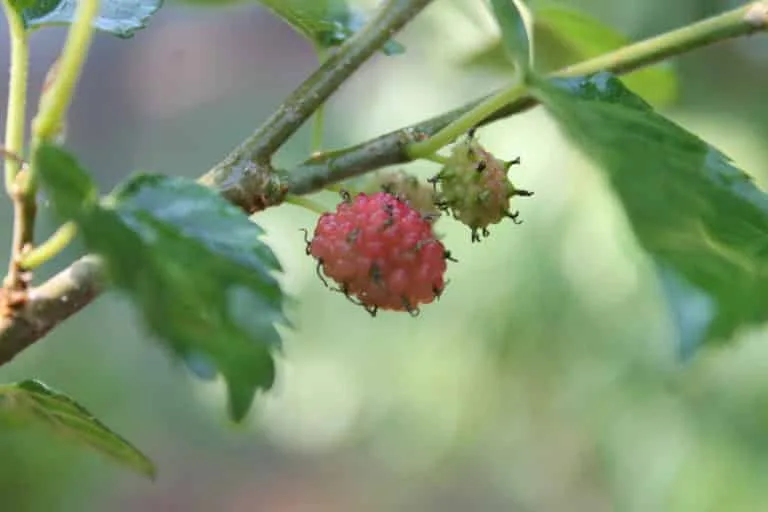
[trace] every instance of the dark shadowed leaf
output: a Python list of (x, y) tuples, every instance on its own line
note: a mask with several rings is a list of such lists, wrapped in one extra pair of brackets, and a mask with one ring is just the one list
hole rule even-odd
[(8, 418), (16, 425), (22, 425), (33, 423), (44, 425), (60, 436), (89, 446), (102, 454), (131, 469), (153, 478), (155, 474), (155, 468), (152, 462), (130, 443), (112, 431), (82, 406), (69, 397), (34, 379), (0, 386), (0, 414)]
[(768, 198), (745, 173), (733, 166), (728, 157), (699, 138), (658, 114), (645, 102), (627, 89), (613, 75), (602, 73), (589, 78), (560, 79), (538, 84), (535, 94), (557, 120), (573, 142), (600, 165), (616, 193), (641, 244), (653, 257), (660, 268), (664, 286), (681, 329), (683, 353), (705, 341), (725, 341), (740, 328), (766, 322), (768, 316)]
[(282, 270), (270, 248), (261, 241), (262, 229), (215, 193), (191, 180), (153, 175), (137, 175), (104, 200), (98, 201), (91, 180), (70, 155), (53, 146), (43, 146), (37, 154), (41, 178), (56, 210), (63, 217), (76, 222), (88, 248), (105, 259), (112, 283), (133, 298), (151, 329), (163, 339), (173, 352), (187, 361), (193, 361), (195, 370), (212, 365), (222, 374), (228, 385), (230, 414), (234, 420), (241, 420), (248, 412), (256, 390), (271, 388), (275, 371), (271, 351), (280, 347), (280, 337), (275, 325), (286, 322), (283, 312), (283, 293), (273, 274)]
[[(533, 14), (534, 18), (533, 29), (536, 69), (541, 72), (551, 72), (567, 66), (620, 48), (630, 43), (629, 39), (612, 28), (582, 12), (556, 5), (538, 6), (534, 3)], [(662, 62), (622, 76), (621, 81), (631, 90), (655, 106), (669, 105), (676, 98), (678, 86), (677, 76), (669, 62)], [(504, 47), (499, 39), (464, 59), (464, 64), (468, 66), (502, 70), (509, 69), (509, 62), (505, 54)]]
[[(148, 20), (162, 5), (163, 0), (101, 0), (100, 11), (94, 22), (94, 28), (124, 38), (132, 36), (135, 31), (145, 27)], [(21, 13), (28, 28), (35, 28), (48, 25), (62, 25), (72, 23), (75, 14), (76, 0), (15, 0), (15, 6)]]
[[(361, 28), (367, 21), (367, 17), (360, 11), (350, 8), (346, 0), (257, 0), (263, 5), (292, 26), (296, 30), (322, 48), (328, 48), (340, 45)], [(404, 47), (395, 41), (388, 41), (381, 50), (388, 55), (400, 54), (405, 51)]]
[(533, 56), (533, 51), (530, 39), (531, 35), (532, 18), (530, 12), (522, 0), (491, 0), (491, 5), (498, 24), (501, 30), (501, 44), (512, 62), (525, 73), (530, 68)]

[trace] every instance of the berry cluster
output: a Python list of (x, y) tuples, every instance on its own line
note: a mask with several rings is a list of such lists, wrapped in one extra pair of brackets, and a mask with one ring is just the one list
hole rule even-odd
[(374, 316), (378, 309), (402, 311), (417, 314), (419, 305), (430, 303), (443, 292), (446, 261), (450, 256), (432, 231), (432, 223), (400, 198), (384, 191), (370, 195), (362, 193), (353, 198), (346, 196), (334, 213), (323, 214), (319, 219), (313, 239), (308, 242), (307, 252), (317, 259), (319, 272), (339, 283), (341, 292), (364, 307)]
[(495, 157), (479, 144), (472, 130), (465, 141), (456, 144), (440, 172), (430, 180), (431, 186), (401, 171), (380, 175), (373, 181), (379, 191), (358, 193), (354, 198), (346, 193), (335, 211), (321, 215), (311, 240), (307, 240), (307, 253), (317, 259), (318, 275), (327, 286), (326, 277), (338, 283), (338, 291), (373, 315), (379, 310), (405, 311), (418, 315), (420, 305), (431, 303), (443, 293), (445, 282), (446, 260), (453, 259), (433, 230), (441, 211), (450, 214), (471, 229), (472, 241), (480, 241), (478, 232), (487, 238), (489, 225), (498, 223), (507, 216), (519, 224), (519, 213), (508, 210), (512, 196), (532, 196), (531, 192), (516, 188), (507, 178), (507, 170), (520, 159), (505, 162)]
[(455, 145), (452, 149), (452, 154), (440, 172), (430, 180), (439, 190), (437, 206), (442, 210), (448, 213), (471, 229), (472, 241), (480, 241), (478, 231), (485, 237), (489, 236), (488, 226), (499, 222), (508, 216), (516, 223), (520, 223), (519, 212), (509, 210), (510, 199), (514, 196), (532, 196), (532, 192), (516, 188), (506, 175), (511, 166), (520, 163), (519, 158), (506, 162), (495, 157), (479, 144), (472, 130), (466, 140)]

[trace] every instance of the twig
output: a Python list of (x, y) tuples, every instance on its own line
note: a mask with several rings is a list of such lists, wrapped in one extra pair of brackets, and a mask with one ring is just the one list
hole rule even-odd
[(44, 336), (52, 329), (94, 300), (102, 290), (103, 267), (97, 257), (89, 255), (78, 260), (43, 284), (29, 290), (26, 304), (13, 316), (0, 319), (0, 364), (7, 362), (20, 352)]
[[(209, 173), (202, 179), (216, 189), (228, 200), (248, 212), (255, 211), (254, 206), (271, 206), (278, 203), (288, 194), (307, 194), (350, 177), (378, 168), (410, 161), (408, 146), (436, 133), (486, 100), (482, 98), (458, 109), (347, 149), (321, 155), (310, 159), (285, 176), (272, 173), (246, 172), (246, 168), (229, 168), (222, 162), (220, 179), (212, 179)], [(93, 256), (85, 256), (44, 284), (31, 290), (29, 302), (15, 318), (0, 322), (0, 365), (9, 361), (17, 354), (92, 301), (100, 293), (103, 268)], [(730, 38), (768, 29), (768, 0), (758, 2), (687, 27), (633, 45), (560, 71), (557, 75), (589, 74), (601, 71), (625, 73), (687, 51)], [(503, 109), (483, 119), (482, 123), (488, 123), (522, 111), (537, 104), (529, 95), (522, 95)], [(727, 20), (727, 26), (720, 25), (716, 20)]]
[(9, 314), (24, 301), (28, 280), (18, 262), (26, 247), (32, 243), (34, 219), (36, 212), (34, 200), (28, 201), (23, 189), (26, 172), (20, 174), (24, 164), (21, 156), (24, 150), (25, 114), (29, 57), (29, 47), (27, 31), (20, 14), (10, 0), (3, 0), (3, 6), (9, 29), (11, 56), (5, 139), (5, 188), (13, 204), (14, 217), (11, 250), (8, 272), (3, 284), (2, 303), (3, 315)]
[(240, 177), (252, 173), (263, 173), (271, 171), (270, 158), (337, 89), (367, 60), (377, 51), (398, 31), (433, 0), (388, 0), (362, 29), (341, 45), (337, 50), (325, 57), (319, 68), (297, 89), (292, 93), (270, 118), (230, 154), (200, 180), (204, 183), (215, 187), (226, 182), (240, 181)]

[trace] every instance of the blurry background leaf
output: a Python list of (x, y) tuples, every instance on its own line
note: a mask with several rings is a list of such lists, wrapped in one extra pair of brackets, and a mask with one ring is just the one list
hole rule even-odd
[[(368, 21), (361, 11), (350, 8), (346, 0), (257, 0), (263, 5), (292, 26), (303, 35), (322, 48), (328, 48), (340, 45), (350, 37)], [(386, 55), (396, 55), (404, 52), (404, 47), (395, 41), (390, 41), (381, 49)]]
[[(575, 144), (598, 163), (609, 179), (641, 244), (665, 270), (668, 279), (670, 273), (687, 288), (687, 293), (670, 295), (670, 300), (691, 300), (693, 293), (711, 298), (711, 307), (686, 330), (688, 350), (704, 341), (729, 339), (740, 327), (757, 325), (768, 319), (768, 296), (764, 293), (768, 283), (768, 198), (745, 173), (733, 166), (725, 155), (699, 138), (658, 114), (646, 103), (631, 92), (612, 74), (602, 73), (589, 78), (559, 79), (538, 84), (536, 94)], [(682, 310), (679, 305), (672, 304), (679, 314)]]
[(272, 274), (281, 268), (271, 249), (261, 241), (262, 229), (214, 192), (189, 179), (142, 175), (132, 178), (104, 201), (96, 202), (93, 183), (70, 155), (52, 146), (45, 146), (38, 153), (41, 178), (59, 215), (76, 221), (88, 248), (105, 258), (113, 284), (132, 296), (149, 326), (168, 343), (173, 352), (186, 360), (205, 361), (217, 368), (227, 381), (231, 417), (237, 421), (243, 419), (250, 407), (256, 390), (272, 387), (275, 371), (271, 351), (281, 343), (275, 324), (284, 322), (282, 289)]
[[(629, 43), (629, 39), (610, 27), (584, 13), (568, 8), (551, 5), (533, 6), (533, 45), (535, 49), (536, 71), (545, 72), (553, 71), (575, 63), (622, 47)], [(676, 73), (667, 61), (624, 75), (621, 79), (628, 88), (655, 106), (663, 106), (673, 102), (677, 94), (678, 83)], [(466, 58), (463, 63), (468, 66), (503, 70), (509, 67), (501, 41), (496, 40)]]
[(85, 444), (125, 466), (150, 477), (155, 478), (155, 469), (153, 463), (129, 442), (112, 431), (82, 406), (69, 397), (35, 380), (28, 380), (0, 386), (0, 414), (21, 425), (32, 422), (45, 425), (62, 437)]
[[(124, 38), (132, 36), (135, 31), (145, 27), (148, 20), (162, 5), (163, 0), (102, 0), (99, 13), (94, 22), (94, 28)], [(21, 10), (23, 19), (29, 28), (34, 28), (49, 25), (61, 25), (71, 23), (74, 17), (77, 0), (17, 0), (15, 4), (17, 9)]]
[(532, 64), (533, 54), (532, 42), (531, 40), (533, 19), (529, 10), (521, 0), (491, 0), (491, 5), (495, 16), (501, 30), (501, 43), (509, 58), (526, 73)]

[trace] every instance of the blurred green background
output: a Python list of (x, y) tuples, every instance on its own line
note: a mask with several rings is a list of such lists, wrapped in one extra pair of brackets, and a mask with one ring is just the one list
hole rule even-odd
[[(0, 510), (4, 512), (177, 511), (268, 512), (423, 511), (768, 511), (768, 337), (764, 329), (744, 332), (728, 347), (704, 351), (689, 362), (678, 361), (676, 340), (649, 261), (641, 254), (599, 173), (565, 143), (554, 124), (540, 108), (480, 131), (483, 143), (502, 157), (521, 156), (523, 165), (514, 168), (516, 183), (537, 195), (519, 204), (524, 224), (502, 223), (483, 244), (470, 244), (468, 230), (442, 219), (438, 226), (459, 263), (449, 266), (450, 284), (441, 302), (423, 308), (420, 318), (384, 313), (374, 319), (319, 283), (299, 230), (314, 226), (315, 215), (289, 205), (256, 216), (285, 267), (284, 286), (294, 299), (289, 312), (298, 329), (285, 332), (285, 349), (275, 390), (259, 399), (244, 426), (228, 424), (222, 385), (197, 381), (147, 336), (125, 299), (108, 294), (0, 370), (0, 381), (36, 377), (76, 398), (101, 419), (148, 453), (159, 466), (157, 482), (147, 481), (42, 430), (0, 432)], [(316, 65), (310, 44), (258, 6), (191, 7), (170, 3), (132, 40), (98, 35), (70, 117), (69, 145), (97, 175), (105, 191), (137, 169), (194, 177), (206, 170), (265, 118)], [(352, 144), (459, 105), (505, 82), (500, 73), (462, 70), (458, 62), (494, 35), (465, 14), (477, 0), (438, 0), (397, 38), (409, 48), (403, 57), (374, 57), (328, 104), (328, 146)], [(762, 184), (768, 176), (768, 37), (756, 37), (724, 44), (673, 60), (681, 81), (679, 98), (663, 112), (723, 150)], [(740, 2), (717, 0), (622, 2), (585, 0), (569, 2), (638, 39), (735, 7)], [(31, 78), (34, 98), (66, 32), (48, 28), (34, 34)], [(277, 158), (286, 167), (306, 157), (310, 138), (305, 128)], [(2, 202), (2, 243), (10, 242), (10, 206)], [(66, 264), (78, 251), (74, 248), (46, 267), (40, 278)], [(423, 177), (437, 170), (428, 163), (409, 166)], [(8, 65), (6, 36), (1, 38), (0, 68)], [(43, 213), (42, 232), (55, 226)], [(319, 197), (331, 208), (335, 197)]]

